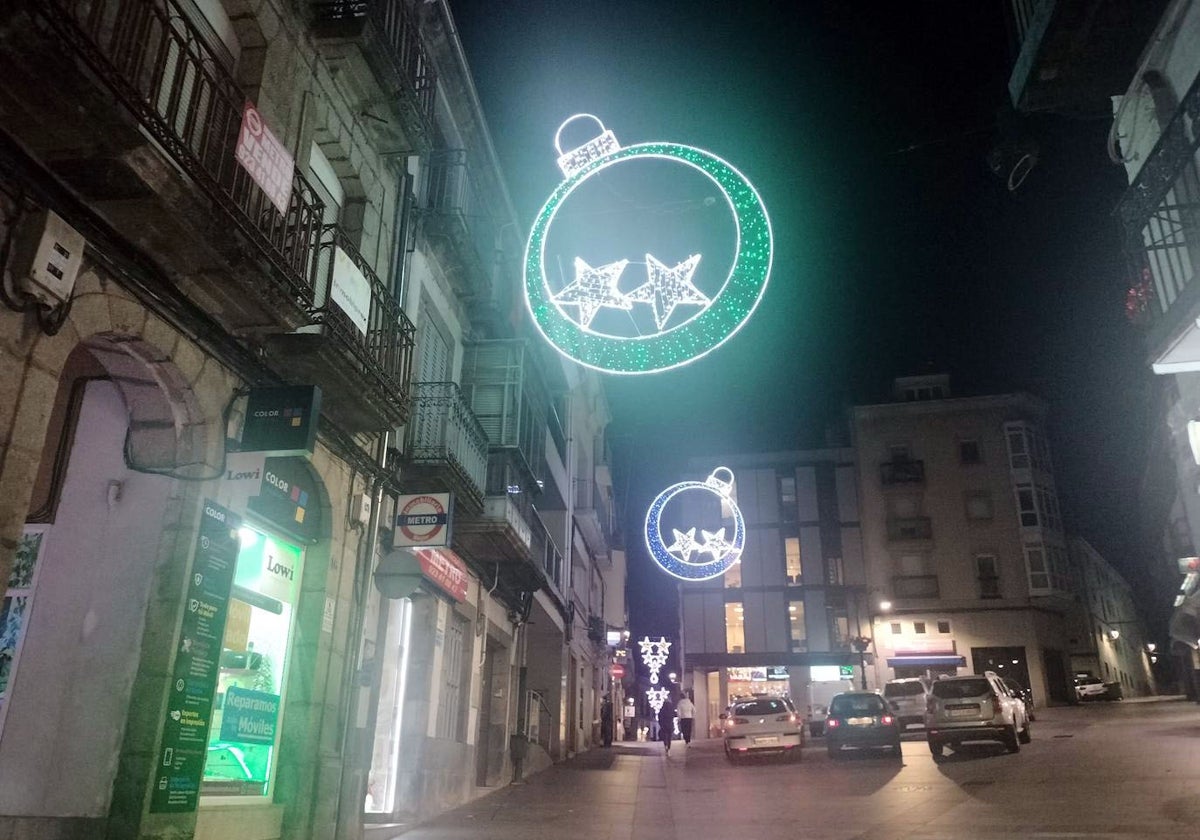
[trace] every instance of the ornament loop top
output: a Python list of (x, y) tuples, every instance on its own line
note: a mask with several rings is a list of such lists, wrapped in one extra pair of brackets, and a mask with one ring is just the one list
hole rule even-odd
[[(567, 118), (559, 127), (555, 134), (554, 143), (555, 149), (559, 156), (557, 162), (564, 175), (569, 178), (592, 161), (619, 150), (621, 146), (611, 130), (606, 129), (602, 121), (593, 114), (579, 113)], [(582, 145), (563, 153), (561, 145), (561, 134), (568, 124), (581, 119), (591, 119), (599, 128), (601, 132)]]
[[(721, 495), (725, 497), (730, 496), (734, 482), (734, 474), (729, 468), (721, 466), (715, 469), (705, 480), (705, 485), (715, 490)], [(719, 473), (724, 473), (728, 480), (719, 477)]]

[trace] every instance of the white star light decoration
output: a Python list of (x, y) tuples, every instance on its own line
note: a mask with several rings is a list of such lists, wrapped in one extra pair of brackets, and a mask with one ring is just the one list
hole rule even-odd
[(707, 307), (712, 301), (693, 284), (692, 279), (701, 258), (697, 253), (671, 268), (650, 254), (645, 254), (648, 281), (628, 293), (621, 292), (618, 286), (621, 276), (630, 261), (622, 260), (594, 268), (578, 257), (574, 260), (575, 280), (551, 298), (559, 307), (567, 306), (578, 307), (578, 325), (588, 330), (600, 308), (611, 308), (629, 312), (635, 303), (645, 303), (652, 307), (657, 330), (662, 331), (677, 307), (682, 304)]
[(666, 663), (671, 644), (664, 636), (655, 641), (646, 636), (639, 643), (643, 663), (650, 669), (650, 682), (656, 685), (659, 681), (659, 672)]
[(656, 714), (660, 712), (670, 692), (668, 688), (651, 688), (646, 690), (647, 699), (649, 704)]

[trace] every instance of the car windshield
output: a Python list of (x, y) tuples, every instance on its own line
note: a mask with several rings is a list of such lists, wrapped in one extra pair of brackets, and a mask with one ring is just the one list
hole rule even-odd
[(734, 707), (734, 715), (763, 715), (785, 713), (789, 710), (781, 700), (773, 699), (762, 699), (746, 702), (737, 703)]
[(870, 694), (862, 695), (836, 695), (831, 702), (830, 709), (830, 715), (878, 714), (886, 711), (883, 700), (878, 695)]
[(891, 683), (887, 683), (884, 688), (884, 695), (889, 697), (914, 696), (924, 694), (925, 690), (923, 684), (917, 680), (913, 682)]
[(984, 677), (972, 679), (966, 679), (946, 680), (935, 682), (932, 688), (932, 693), (936, 698), (947, 699), (972, 698), (987, 694), (991, 691), (990, 685)]
[(1103, 683), (1098, 677), (1091, 677), (1087, 678), (1076, 678), (1076, 685), (1099, 685)]
[(1004, 681), (1006, 686), (1014, 693), (1020, 693), (1025, 691), (1023, 686), (1015, 680), (1011, 679), (1005, 679)]

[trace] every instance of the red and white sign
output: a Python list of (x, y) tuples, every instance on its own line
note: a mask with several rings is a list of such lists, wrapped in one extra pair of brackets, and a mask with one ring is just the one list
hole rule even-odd
[(244, 107), (243, 116), (235, 152), (236, 159), (271, 200), (280, 213), (286, 215), (290, 203), (293, 183), (294, 161), (292, 156), (267, 127), (253, 103), (247, 101)]
[(455, 553), (447, 549), (424, 549), (414, 549), (424, 577), (444, 591), (457, 601), (462, 603), (466, 599), (469, 575), (464, 563), (459, 559)]
[(613, 664), (611, 667), (611, 673), (613, 678), (620, 679), (624, 677), (625, 673), (625, 669), (623, 665), (619, 664)]
[(450, 543), (450, 527), (451, 493), (405, 495), (398, 498), (393, 534), (393, 548), (404, 547), (448, 547)]

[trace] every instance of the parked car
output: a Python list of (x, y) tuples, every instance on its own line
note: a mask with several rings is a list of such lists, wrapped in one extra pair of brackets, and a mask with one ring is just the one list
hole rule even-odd
[(999, 741), (1012, 753), (1019, 751), (1021, 744), (1031, 741), (1031, 730), (1023, 701), (1012, 694), (997, 674), (988, 670), (981, 675), (967, 675), (944, 678), (933, 683), (928, 697), (925, 723), (928, 743), (935, 760), (940, 760), (944, 754), (944, 747), (971, 741)]
[(810, 683), (808, 691), (809, 701), (807, 711), (808, 724), (810, 731), (814, 737), (823, 734), (829, 702), (836, 694), (855, 690), (852, 680), (832, 680), (830, 681), (817, 681)]
[(825, 724), (827, 750), (831, 758), (837, 759), (842, 755), (844, 747), (861, 748), (889, 748), (895, 758), (901, 757), (901, 729), (898, 719), (886, 700), (876, 692), (862, 691), (840, 693), (831, 699)]
[(924, 681), (918, 678), (902, 678), (889, 681), (884, 685), (883, 696), (890, 704), (893, 711), (898, 720), (901, 731), (914, 724), (923, 726), (928, 689)]
[(1036, 721), (1034, 697), (1031, 689), (1024, 686), (1015, 679), (1010, 677), (1004, 677), (1003, 682), (1013, 695), (1019, 697), (1024, 703), (1027, 717), (1029, 721)]
[(1102, 680), (1093, 676), (1075, 676), (1074, 685), (1076, 699), (1082, 701), (1088, 700), (1105, 699), (1108, 689)]
[(801, 755), (803, 721), (790, 701), (780, 697), (756, 696), (752, 698), (734, 701), (722, 717), (724, 725), (723, 733), (725, 756), (732, 762), (743, 756), (766, 753), (786, 753), (799, 760)]

